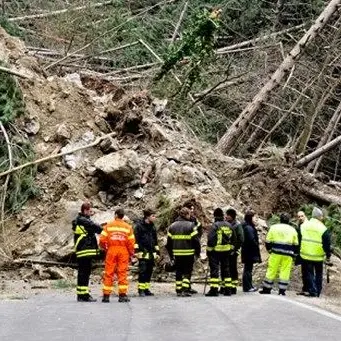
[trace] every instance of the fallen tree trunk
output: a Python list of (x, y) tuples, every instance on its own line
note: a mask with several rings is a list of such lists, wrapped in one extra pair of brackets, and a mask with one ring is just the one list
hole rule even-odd
[(303, 193), (321, 201), (326, 202), (330, 204), (334, 204), (341, 205), (341, 197), (331, 194), (323, 192), (324, 191), (314, 189), (310, 187), (304, 185), (299, 188), (301, 189)]
[(280, 65), (271, 78), (262, 88), (249, 104), (242, 112), (219, 141), (217, 146), (223, 153), (227, 154), (231, 153), (237, 142), (249, 123), (254, 119), (258, 111), (271, 92), (273, 90), (277, 87), (285, 76), (291, 69), (295, 63), (300, 57), (303, 51), (317, 35), (319, 31), (323, 28), (337, 10), (341, 2), (341, 0), (331, 0), (320, 15), (315, 22), (294, 47)]
[(341, 143), (341, 135), (339, 136), (323, 146), (324, 147), (319, 148), (313, 152), (305, 156), (299, 160), (297, 161), (296, 165), (297, 167), (301, 167), (306, 165), (320, 156), (324, 154), (330, 150), (334, 148), (339, 144)]
[(2, 72), (17, 76), (21, 78), (28, 79), (30, 79), (30, 77), (24, 74), (18, 72), (14, 70), (9, 69), (5, 67), (0, 66), (0, 73)]
[(49, 160), (70, 154), (98, 145), (102, 140), (108, 138), (117, 134), (116, 132), (113, 132), (102, 136), (98, 138), (93, 142), (87, 145), (80, 147), (67, 151), (48, 156), (40, 159), (17, 166), (7, 170), (7, 171), (0, 173), (0, 178), (6, 175), (30, 166), (36, 165)]

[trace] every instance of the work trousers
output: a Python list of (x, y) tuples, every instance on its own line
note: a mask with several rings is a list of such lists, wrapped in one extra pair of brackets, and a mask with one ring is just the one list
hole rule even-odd
[(231, 280), (232, 278), (231, 287), (233, 288), (237, 288), (238, 284), (238, 270), (237, 265), (238, 253), (235, 252), (229, 256), (229, 261)]
[(278, 285), (279, 289), (286, 290), (288, 286), (290, 278), (292, 265), (293, 265), (293, 258), (290, 256), (271, 253), (268, 261), (268, 265), (265, 279), (263, 282), (263, 287), (270, 289), (272, 289), (275, 280), (278, 278)]
[[(230, 271), (230, 266), (229, 262), (230, 260), (230, 256), (228, 252), (217, 252), (213, 251), (208, 256), (209, 260), (210, 274), (210, 288), (219, 288), (219, 286), (226, 288), (231, 288), (232, 286)], [(221, 280), (220, 282), (219, 271), (220, 272)]]
[(242, 281), (243, 291), (246, 292), (253, 288), (252, 275), (254, 262), (246, 262), (244, 265)]
[(191, 285), (190, 279), (192, 271), (193, 271), (194, 259), (194, 255), (192, 256), (175, 256), (175, 262), (176, 284), (176, 292), (179, 293), (183, 291), (187, 291), (190, 289)]
[(301, 261), (301, 268), (302, 284), (303, 284), (302, 288), (302, 292), (309, 292), (308, 281), (307, 267), (303, 265), (303, 261)]
[(85, 296), (89, 295), (90, 291), (89, 290), (89, 281), (91, 272), (92, 258), (93, 257), (79, 257), (81, 258), (77, 258), (78, 266), (77, 282), (77, 286), (76, 290), (78, 296)]
[(130, 259), (129, 254), (126, 248), (122, 247), (112, 247), (108, 249), (105, 261), (105, 267), (103, 279), (103, 295), (109, 295), (112, 293), (113, 289), (114, 274), (117, 274), (118, 282), (118, 291), (119, 295), (125, 295), (128, 290), (128, 278), (127, 280), (129, 260)]
[(306, 260), (302, 260), (302, 270), (304, 274), (306, 282), (307, 287), (307, 291), (313, 296), (320, 296), (322, 290), (323, 274), (323, 262), (310, 261)]
[(138, 267), (139, 267), (138, 285), (138, 289), (141, 290), (149, 290), (150, 286), (150, 283), (152, 275), (154, 264), (154, 260), (152, 259), (141, 259), (140, 258)]

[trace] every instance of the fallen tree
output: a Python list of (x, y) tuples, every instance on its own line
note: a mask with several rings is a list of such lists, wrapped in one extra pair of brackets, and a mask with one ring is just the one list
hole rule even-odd
[(245, 131), (246, 127), (253, 121), (262, 105), (267, 99), (269, 95), (280, 83), (283, 79), (290, 71), (296, 62), (300, 57), (305, 48), (310, 44), (321, 30), (327, 23), (338, 9), (341, 3), (341, 0), (331, 0), (322, 12), (315, 22), (294, 47), (280, 65), (271, 78), (261, 89), (258, 93), (237, 118), (218, 142), (217, 147), (225, 154), (230, 154), (236, 145), (240, 137)]

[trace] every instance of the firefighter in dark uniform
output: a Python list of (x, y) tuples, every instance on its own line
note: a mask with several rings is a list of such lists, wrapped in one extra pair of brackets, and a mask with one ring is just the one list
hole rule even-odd
[(226, 211), (225, 219), (230, 225), (236, 234), (236, 242), (234, 250), (230, 253), (230, 268), (232, 281), (231, 294), (233, 295), (237, 293), (238, 279), (238, 269), (237, 264), (238, 256), (240, 252), (240, 249), (244, 241), (244, 234), (242, 224), (236, 220), (237, 214), (235, 210), (231, 208)]
[(143, 211), (144, 216), (143, 219), (136, 221), (134, 231), (136, 241), (135, 246), (135, 253), (139, 261), (138, 293), (140, 297), (147, 296), (151, 296), (155, 295), (150, 291), (150, 282), (152, 275), (153, 269), (155, 264), (155, 260), (159, 257), (160, 253), (159, 248), (157, 242), (157, 235), (156, 230), (154, 224), (155, 218), (156, 220), (155, 212), (149, 209)]
[[(212, 227), (208, 234), (207, 245), (207, 253), (209, 261), (210, 273), (210, 290), (205, 296), (219, 296), (219, 285), (221, 288), (220, 293), (226, 296), (231, 296), (232, 283), (229, 264), (231, 251), (232, 252), (236, 243), (236, 232), (233, 230), (228, 222), (224, 220), (224, 214), (222, 208), (217, 208), (214, 212), (214, 222)], [(222, 283), (220, 282), (219, 271), (220, 270)]]
[(75, 251), (78, 264), (77, 289), (77, 300), (80, 302), (92, 302), (97, 301), (90, 296), (89, 286), (89, 282), (91, 271), (92, 259), (93, 259), (99, 256), (99, 250), (95, 234), (100, 234), (102, 230), (101, 226), (93, 222), (90, 217), (92, 212), (90, 203), (83, 203), (81, 207), (81, 211), (72, 223), (72, 227), (74, 234)]
[(168, 230), (168, 234), (166, 248), (172, 261), (175, 260), (176, 284), (176, 292), (178, 296), (191, 296), (190, 289), (191, 285), (190, 280), (190, 276), (192, 272), (194, 263), (194, 258), (200, 256), (201, 247), (200, 244), (200, 240), (198, 236), (198, 231), (195, 227), (195, 223), (191, 221), (190, 209), (183, 207), (180, 211), (180, 215), (173, 224), (172, 223)]

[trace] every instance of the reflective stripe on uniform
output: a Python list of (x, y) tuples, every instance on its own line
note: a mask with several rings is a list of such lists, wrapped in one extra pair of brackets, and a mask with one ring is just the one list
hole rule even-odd
[(190, 288), (190, 280), (186, 278), (185, 277), (182, 281), (182, 287), (187, 289)]
[(115, 226), (110, 226), (112, 227), (107, 227), (107, 232), (123, 232), (127, 234), (131, 231), (127, 228)]
[(138, 290), (145, 290), (146, 288), (146, 283), (138, 283)]
[(89, 292), (89, 287), (87, 286), (77, 286), (76, 289), (77, 294), (80, 295), (88, 294)]
[(219, 278), (210, 278), (209, 283), (211, 288), (219, 288), (220, 280)]
[(182, 250), (178, 249), (179, 250), (174, 249), (173, 252), (174, 256), (187, 256), (194, 255), (195, 251), (194, 249), (180, 249)]
[(223, 252), (230, 251), (232, 248), (230, 244), (226, 244), (228, 245), (218, 245), (214, 247), (213, 248), (214, 251), (219, 252)]

